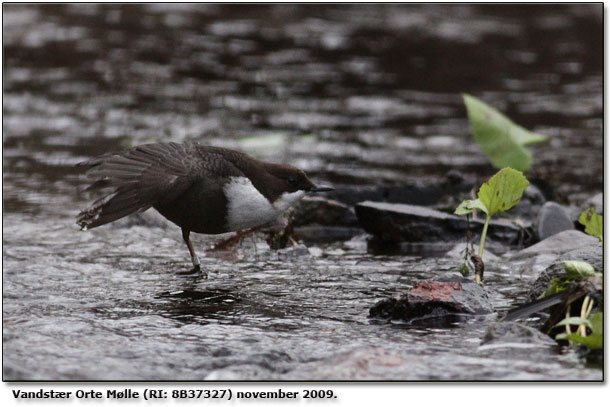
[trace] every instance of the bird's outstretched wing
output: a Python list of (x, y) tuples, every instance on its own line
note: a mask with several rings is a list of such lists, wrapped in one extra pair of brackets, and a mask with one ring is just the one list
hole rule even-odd
[(87, 176), (93, 181), (87, 189), (109, 189), (108, 193), (78, 215), (77, 222), (84, 230), (103, 225), (135, 212), (141, 212), (162, 201), (178, 197), (188, 189), (201, 173), (199, 155), (199, 146), (194, 143), (156, 143), (138, 146), (124, 151), (106, 154), (78, 164), (77, 165), (88, 169)]

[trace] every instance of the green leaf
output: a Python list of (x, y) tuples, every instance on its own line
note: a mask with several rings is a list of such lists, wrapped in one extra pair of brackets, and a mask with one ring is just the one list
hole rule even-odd
[(572, 342), (578, 343), (587, 347), (591, 349), (598, 349), (603, 347), (603, 334), (592, 334), (588, 336), (584, 337), (575, 333), (570, 334), (560, 334), (556, 336), (556, 340), (563, 339), (568, 340)]
[(603, 312), (597, 312), (590, 317), (589, 322), (590, 322), (589, 326), (592, 331), (590, 335), (584, 337), (576, 333), (567, 334), (565, 333), (559, 334), (554, 338), (558, 340), (563, 339), (586, 346), (591, 349), (598, 349), (603, 347)]
[(566, 270), (566, 275), (569, 280), (576, 281), (580, 281), (585, 279), (596, 274), (594, 269), (589, 263), (582, 261), (568, 260), (563, 262)]
[(581, 224), (585, 226), (585, 232), (597, 238), (601, 241), (603, 241), (603, 215), (597, 215), (594, 207), (590, 207), (581, 214), (578, 220)]
[(515, 123), (498, 111), (477, 98), (467, 94), (462, 94), (466, 106), (472, 133), (475, 140), (495, 168), (511, 167), (519, 170), (525, 171), (531, 167), (532, 161), (531, 153), (522, 146), (545, 141), (547, 136), (529, 131)]
[(503, 168), (488, 181), (481, 186), (478, 193), (478, 198), (488, 210), (488, 215), (492, 216), (496, 214), (510, 209), (516, 205), (520, 200), (524, 191), (530, 183), (523, 175), (522, 172), (509, 168)]
[(555, 327), (563, 326), (568, 325), (585, 325), (590, 328), (592, 328), (592, 325), (590, 321), (586, 319), (584, 319), (580, 317), (570, 317), (564, 319), (556, 324)]
[(454, 214), (459, 215), (463, 215), (472, 213), (474, 209), (478, 209), (488, 214), (488, 211), (484, 204), (478, 199), (475, 200), (465, 200), (458, 206), (454, 212)]
[(566, 276), (561, 277), (552, 279), (548, 287), (538, 298), (540, 299), (556, 293), (563, 291), (572, 285), (572, 281), (568, 280)]

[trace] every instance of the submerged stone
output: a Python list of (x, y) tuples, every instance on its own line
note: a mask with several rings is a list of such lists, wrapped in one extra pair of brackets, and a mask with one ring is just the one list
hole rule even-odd
[(363, 229), (356, 227), (333, 226), (310, 225), (304, 226), (294, 227), (294, 235), (307, 244), (315, 244), (330, 243), (340, 241), (347, 241), (363, 233)]
[[(367, 232), (387, 242), (402, 242), (458, 241), (465, 239), (468, 223), (465, 216), (458, 216), (421, 206), (366, 201), (358, 204), (355, 208), (359, 223)], [(523, 239), (524, 229), (506, 220), (491, 220), (487, 234), (489, 239), (500, 241), (507, 245), (518, 245)], [(478, 219), (469, 221), (471, 231), (477, 235), (483, 230), (484, 220)]]
[(364, 201), (385, 201), (416, 205), (433, 205), (437, 203), (444, 197), (467, 192), (472, 189), (473, 183), (465, 181), (461, 175), (455, 177), (455, 171), (447, 176), (446, 180), (437, 183), (418, 185), (414, 184), (410, 185), (348, 185), (336, 187), (334, 191), (325, 193), (325, 196), (335, 199), (345, 204), (352, 206)]
[(369, 317), (412, 322), (423, 319), (440, 318), (452, 315), (477, 314), (488, 314), (494, 311), (485, 289), (472, 280), (456, 276), (437, 280), (423, 280), (416, 283), (408, 292), (397, 299), (393, 298), (384, 299), (376, 303), (369, 311)]
[(536, 329), (520, 323), (514, 322), (496, 322), (489, 325), (481, 342), (481, 345), (505, 343), (516, 343), (542, 345), (556, 345), (555, 341), (547, 335)]

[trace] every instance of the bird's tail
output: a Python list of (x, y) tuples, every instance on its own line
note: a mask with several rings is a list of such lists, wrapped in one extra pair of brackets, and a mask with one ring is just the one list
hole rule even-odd
[(197, 154), (196, 145), (189, 143), (182, 144), (172, 143), (158, 143), (143, 145), (124, 151), (106, 154), (78, 164), (78, 166), (87, 168), (87, 176), (93, 181), (87, 189), (106, 189), (106, 195), (97, 200), (88, 208), (79, 213), (76, 223), (84, 230), (97, 227), (108, 223), (133, 213), (145, 211), (159, 201), (170, 199), (184, 192), (191, 182), (189, 175)]

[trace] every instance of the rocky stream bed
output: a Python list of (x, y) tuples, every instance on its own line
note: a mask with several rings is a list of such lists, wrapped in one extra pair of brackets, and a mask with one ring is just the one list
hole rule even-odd
[[(592, 204), (603, 214), (603, 11), (601, 5), (499, 6), (471, 5), (214, 5), (210, 4), (90, 5), (4, 5), (3, 10), (3, 380), (602, 380), (603, 363), (540, 333), (544, 312), (520, 321), (499, 321), (510, 309), (534, 299), (562, 259), (586, 260), (603, 273), (603, 246), (582, 231), (577, 215)], [(335, 191), (306, 198), (288, 217), (296, 242), (257, 232), (220, 251), (218, 245), (227, 236), (194, 236), (208, 280), (178, 276), (190, 263), (178, 229), (151, 211), (87, 232), (80, 232), (74, 217), (92, 198), (75, 163), (98, 154), (152, 141), (188, 140), (242, 150), (259, 158), (290, 163), (304, 169), (314, 180), (335, 186)], [(468, 226), (451, 212), (495, 171), (470, 136), (461, 92), (476, 95), (526, 127), (549, 136), (547, 143), (531, 146), (535, 164), (526, 174), (531, 183), (520, 204), (492, 223), (486, 245), (484, 286), (458, 274)], [(475, 243), (480, 232), (481, 218), (469, 221)]]

